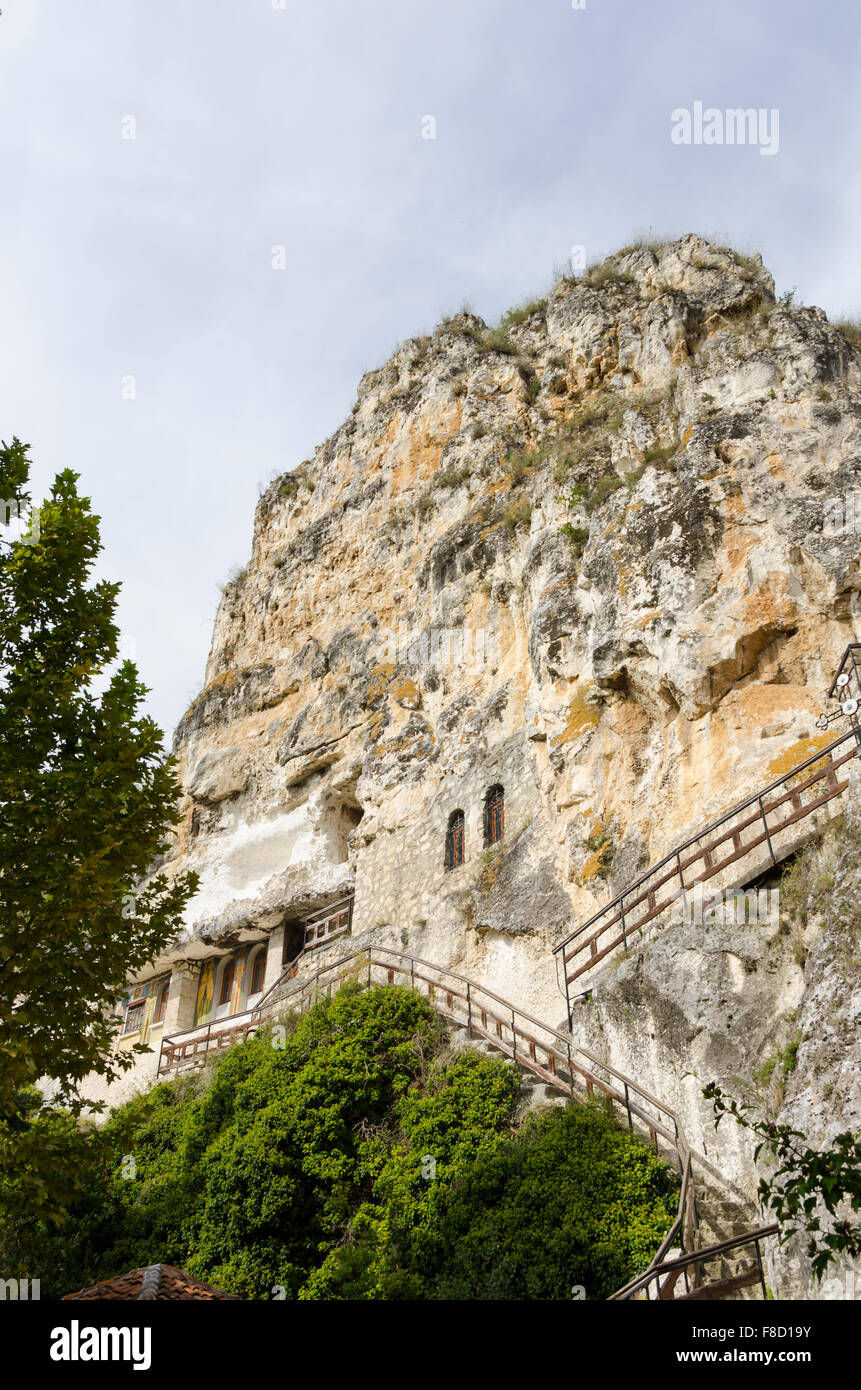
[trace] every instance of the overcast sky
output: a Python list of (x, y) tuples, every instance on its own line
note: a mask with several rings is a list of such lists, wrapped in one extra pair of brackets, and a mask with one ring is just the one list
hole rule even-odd
[[(31, 443), (38, 493), (63, 466), (77, 470), (103, 521), (104, 572), (122, 582), (120, 624), (151, 692), (150, 710), (169, 733), (200, 686), (221, 582), (248, 555), (258, 486), (303, 460), (348, 414), (360, 374), (466, 301), (487, 319), (546, 288), (577, 244), (594, 260), (644, 232), (672, 236), (691, 230), (762, 253), (778, 284), (836, 317), (861, 313), (859, 11), (849, 0), (824, 6), (798, 0), (589, 0), (578, 10), (567, 0), (3, 0), (0, 21), (0, 303), (0, 437)], [(671, 113), (696, 103), (720, 109), (740, 106), (779, 110), (779, 147), (673, 144)], [(284, 269), (273, 269), (273, 247), (284, 246)]]

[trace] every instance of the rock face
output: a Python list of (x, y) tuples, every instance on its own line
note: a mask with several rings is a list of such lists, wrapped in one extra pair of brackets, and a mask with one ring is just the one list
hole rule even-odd
[[(469, 313), (445, 321), (431, 337), (407, 341), (382, 368), (363, 376), (351, 417), (307, 462), (272, 483), (258, 502), (249, 568), (223, 592), (203, 689), (178, 726), (175, 743), (187, 795), (172, 864), (202, 874), (180, 952), (199, 955), (293, 922), (355, 890), (353, 931), (461, 971), (551, 1023), (565, 1017), (550, 949), (562, 936), (690, 831), (828, 741), (813, 725), (852, 628), (861, 577), (854, 524), (846, 524), (861, 455), (861, 356), (816, 308), (783, 308), (761, 263), (688, 236), (673, 244), (627, 250), (492, 331)], [(709, 934), (660, 933), (637, 956), (602, 971), (591, 1014), (579, 1009), (574, 1028), (686, 1114), (692, 1143), (743, 1203), (756, 1188), (749, 1152), (726, 1123), (715, 1137), (700, 1085), (747, 1072), (769, 1052), (784, 1014), (798, 1009), (814, 1030), (827, 975), (784, 954), (772, 970), (768, 935), (725, 926)], [(495, 785), (504, 788), (505, 836), (485, 846), (484, 799)], [(446, 867), (446, 833), (455, 811), (464, 813), (464, 863)], [(848, 1067), (849, 1036), (833, 1042), (836, 1068)]]

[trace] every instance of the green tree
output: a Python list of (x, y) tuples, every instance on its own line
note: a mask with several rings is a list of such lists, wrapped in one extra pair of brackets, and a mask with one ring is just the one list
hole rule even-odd
[[(111, 1009), (128, 976), (151, 960), (171, 939), (198, 880), (191, 873), (172, 881), (162, 873), (143, 881), (148, 869), (166, 849), (166, 829), (178, 821), (178, 788), (172, 759), (166, 756), (158, 726), (138, 711), (146, 692), (131, 661), (107, 671), (117, 657), (119, 633), (114, 620), (119, 585), (90, 579), (100, 547), (99, 519), (76, 489), (77, 474), (60, 472), (25, 539), (14, 539), (6, 525), (11, 508), (0, 505), (0, 1168), (15, 1175), (16, 1197), (37, 1212), (58, 1217), (81, 1186), (80, 1167), (62, 1127), (32, 1123), (43, 1107), (33, 1084), (47, 1077), (54, 1103), (74, 1118), (83, 1110), (80, 1083), (93, 1070), (111, 1078), (133, 1061), (129, 1054), (109, 1057), (115, 1026)], [(16, 439), (0, 447), (0, 498), (26, 509), (30, 505), (28, 447)]]
[(657, 1155), (595, 1105), (544, 1107), (528, 1118), (514, 1138), (487, 1157), (472, 1162), (457, 1181), (441, 1192), (435, 1215), (435, 1251), (428, 1245), (424, 1264), (429, 1297), (447, 1300), (567, 1300), (578, 1285), (589, 1300), (602, 1300), (645, 1268), (674, 1219), (678, 1201), (678, 1177)]
[[(568, 1299), (575, 1283), (596, 1299), (624, 1283), (647, 1264), (676, 1214), (678, 1179), (666, 1164), (608, 1116), (587, 1106), (557, 1107), (517, 1127), (520, 1075), (513, 1063), (467, 1050), (451, 1053), (447, 1031), (424, 998), (394, 986), (342, 990), (301, 1017), (292, 1016), (277, 1046), (266, 1029), (217, 1059), (210, 1075), (185, 1076), (161, 1085), (114, 1111), (83, 1153), (87, 1191), (74, 1203), (71, 1220), (58, 1230), (28, 1213), (0, 1227), (0, 1269), (43, 1280), (43, 1297), (53, 1297), (160, 1260), (247, 1298), (318, 1300), (412, 1300), (426, 1298)], [(65, 1120), (52, 1114), (41, 1121), (59, 1135)], [(66, 1126), (65, 1142), (79, 1146), (81, 1137)]]

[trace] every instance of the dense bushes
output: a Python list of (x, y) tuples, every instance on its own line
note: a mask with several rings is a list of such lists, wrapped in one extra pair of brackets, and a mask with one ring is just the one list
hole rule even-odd
[[(552, 1107), (515, 1129), (519, 1076), (513, 1065), (468, 1050), (451, 1054), (443, 1026), (426, 1002), (407, 989), (346, 989), (281, 1030), (235, 1047), (220, 1060), (208, 1085), (199, 1080), (166, 1083), (118, 1110), (82, 1149), (88, 1192), (59, 1229), (12, 1216), (0, 1235), (0, 1258), (7, 1276), (40, 1278), (47, 1298), (148, 1263), (167, 1262), (246, 1297), (318, 1299), (511, 1298), (565, 1299), (581, 1283), (591, 1298), (602, 1298), (644, 1265), (670, 1223), (675, 1206), (673, 1177), (648, 1150), (596, 1109)], [(83, 1143), (58, 1116), (51, 1121), (60, 1143)], [(14, 1209), (14, 1179), (5, 1179), (0, 1191), (6, 1210)]]

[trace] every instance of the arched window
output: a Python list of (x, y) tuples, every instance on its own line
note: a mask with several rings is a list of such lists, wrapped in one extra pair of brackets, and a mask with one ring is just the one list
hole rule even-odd
[(231, 996), (233, 986), (235, 971), (234, 961), (231, 959), (225, 967), (223, 972), (219, 997), (219, 1006), (229, 1003)]
[(165, 1016), (168, 998), (170, 983), (169, 979), (162, 982), (159, 988), (153, 1020), (153, 1024), (157, 1025), (163, 1022)]
[(445, 869), (450, 870), (455, 868), (464, 863), (464, 831), (465, 827), (464, 814), (462, 810), (456, 810), (450, 816), (446, 835), (445, 854)]
[(484, 822), (485, 843), (490, 846), (500, 840), (504, 833), (504, 794), (502, 786), (497, 784), (488, 791), (485, 801)]
[(250, 994), (254, 995), (262, 992), (265, 978), (266, 958), (266, 950), (260, 950), (253, 961)]

